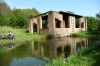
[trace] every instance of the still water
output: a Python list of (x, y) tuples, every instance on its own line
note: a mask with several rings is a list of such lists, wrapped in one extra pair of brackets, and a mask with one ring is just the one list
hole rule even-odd
[(0, 66), (44, 66), (48, 63), (52, 61), (54, 59), (56, 59), (60, 57), (65, 58), (67, 58), (69, 55), (74, 54), (77, 52), (79, 52), (79, 51), (87, 49), (96, 45), (99, 44), (100, 39), (98, 38), (73, 38), (67, 37), (69, 38), (65, 37), (67, 38), (61, 38), (43, 41), (42, 42), (40, 41), (33, 41), (35, 40), (20, 42), (12, 42), (5, 44), (0, 43)]

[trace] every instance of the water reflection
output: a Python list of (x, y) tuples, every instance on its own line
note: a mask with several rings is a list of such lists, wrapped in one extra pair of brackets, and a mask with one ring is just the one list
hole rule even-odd
[[(42, 42), (37, 42), (38, 43), (36, 44), (37, 43), (33, 41), (30, 42), (31, 52), (32, 56), (37, 56), (38, 55), (41, 60), (42, 58), (42, 61), (45, 57), (49, 57), (51, 61), (54, 59), (56, 59), (58, 57), (66, 58), (71, 54), (75, 54), (76, 52), (81, 50), (84, 49), (88, 48), (88, 39), (84, 38), (80, 39), (80, 38), (75, 39), (77, 38), (69, 38), (71, 37), (67, 38), (55, 39), (49, 42), (42, 44), (40, 43)], [(36, 46), (36, 45), (37, 45), (37, 49)]]
[[(1, 52), (0, 50), (0, 66), (5, 66), (3, 65), (8, 66), (35, 66), (33, 65), (39, 66), (39, 65), (43, 66), (47, 63), (52, 61), (52, 60), (57, 58), (60, 57), (64, 58), (64, 59), (68, 57), (70, 54), (74, 54), (78, 51), (80, 51), (88, 48), (88, 38), (72, 38), (68, 37), (70, 38), (65, 38), (53, 39), (49, 41), (39, 42), (41, 41), (28, 41), (16, 43), (12, 43), (12, 42), (10, 43), (5, 47), (7, 50), (7, 52)], [(20, 45), (15, 48), (13, 47), (18, 44)], [(2, 48), (2, 44), (0, 49), (3, 50), (4, 48)], [(13, 51), (8, 51), (11, 50)]]
[(14, 43), (12, 42), (10, 42), (8, 49), (11, 50), (13, 49), (14, 45)]

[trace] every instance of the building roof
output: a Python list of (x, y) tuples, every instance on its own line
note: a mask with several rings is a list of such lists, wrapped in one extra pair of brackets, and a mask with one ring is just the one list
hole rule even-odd
[[(61, 11), (57, 12), (64, 15), (62, 16), (74, 16), (76, 18), (80, 18), (84, 16), (81, 15), (73, 14)], [(43, 20), (47, 20), (48, 16), (48, 15), (43, 16), (43, 15), (51, 12), (53, 11), (50, 11), (46, 12), (42, 14), (37, 15), (37, 16), (41, 15)], [(35, 15), (35, 17), (36, 17), (36, 16)]]
[(73, 16), (77, 18), (83, 17), (83, 16), (75, 14), (67, 13), (68, 12), (59, 11), (59, 13), (65, 15), (69, 16)]

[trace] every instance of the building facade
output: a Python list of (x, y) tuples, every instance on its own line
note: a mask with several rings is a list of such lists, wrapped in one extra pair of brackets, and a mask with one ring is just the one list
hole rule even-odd
[[(52, 37), (56, 38), (59, 37), (69, 36), (73, 34), (74, 33), (76, 33), (82, 31), (87, 31), (87, 19), (84, 17), (80, 15), (72, 14), (61, 11), (58, 12), (54, 11), (49, 11), (43, 14), (38, 15), (34, 17), (29, 20), (29, 33), (33, 34), (34, 32), (34, 28), (33, 27), (35, 23), (37, 26), (37, 32), (40, 33), (42, 32), (52, 35)], [(44, 28), (43, 27), (42, 21), (45, 20), (46, 20), (46, 26), (48, 27)]]

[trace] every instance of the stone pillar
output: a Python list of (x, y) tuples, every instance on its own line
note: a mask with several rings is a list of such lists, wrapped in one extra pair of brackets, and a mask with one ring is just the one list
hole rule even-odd
[(29, 33), (33, 34), (33, 22), (31, 18), (29, 21)]
[(83, 18), (83, 27), (85, 31), (85, 24), (86, 26), (85, 18)]
[(63, 28), (65, 28), (65, 21), (63, 21)]
[(62, 29), (63, 27), (63, 21), (61, 21), (60, 26)]
[(75, 17), (71, 16), (69, 16), (68, 19), (69, 24), (69, 28), (75, 28)]
[[(80, 19), (79, 17), (79, 28), (81, 28), (81, 30), (86, 31), (87, 31), (87, 19), (85, 17), (81, 17)], [(81, 23), (83, 25), (83, 29), (81, 25)]]
[(73, 16), (69, 16), (68, 19), (70, 31), (70, 35), (75, 32), (75, 17)]
[(69, 29), (71, 27), (70, 24), (71, 23), (70, 16), (68, 17), (68, 21)]
[(85, 18), (85, 31), (87, 31), (87, 18)]
[(44, 49), (42, 45), (41, 48), (41, 58), (44, 59)]
[(39, 25), (39, 29), (42, 29), (42, 16), (40, 16), (38, 17)]
[(51, 34), (53, 37), (54, 35), (55, 21), (54, 12), (52, 10), (49, 14), (48, 12), (48, 22), (49, 34)]
[(34, 54), (34, 41), (32, 41), (30, 42), (30, 46), (32, 53), (33, 56)]
[(86, 46), (88, 49), (88, 39), (86, 39)]
[(37, 17), (37, 33), (41, 32), (39, 31), (40, 29), (40, 24), (39, 20), (40, 22), (39, 17)]
[(42, 18), (43, 17), (39, 16), (37, 18), (37, 33), (40, 33), (40, 29), (42, 29)]
[(79, 18), (79, 28), (81, 28), (81, 18)]

